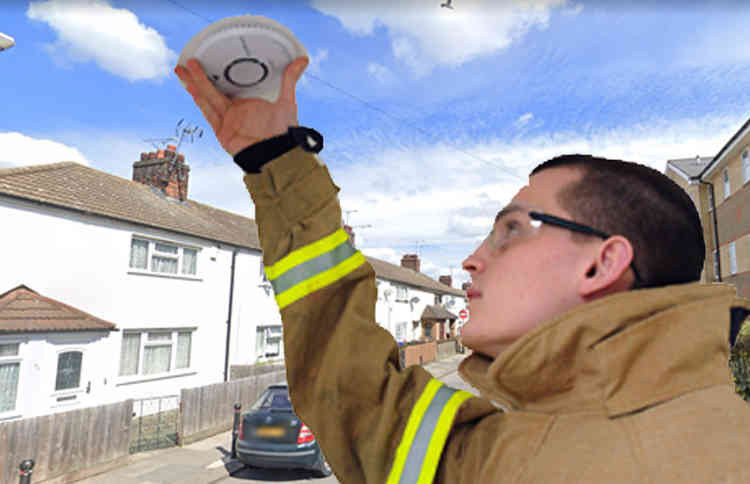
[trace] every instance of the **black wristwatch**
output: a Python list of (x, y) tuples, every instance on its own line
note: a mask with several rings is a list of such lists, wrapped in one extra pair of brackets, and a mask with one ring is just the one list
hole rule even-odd
[(291, 150), (298, 146), (308, 152), (319, 153), (323, 148), (323, 137), (320, 133), (313, 129), (300, 126), (289, 127), (287, 133), (260, 142), (252, 145), (246, 148), (234, 156), (234, 160), (246, 173), (260, 173), (260, 168), (265, 164)]

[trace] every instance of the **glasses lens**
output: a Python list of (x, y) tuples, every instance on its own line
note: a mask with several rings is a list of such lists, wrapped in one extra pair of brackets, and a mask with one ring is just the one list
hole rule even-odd
[(489, 238), (491, 245), (494, 249), (499, 249), (517, 240), (523, 239), (530, 236), (536, 231), (537, 227), (529, 217), (527, 212), (523, 211), (514, 211), (503, 215), (497, 220), (491, 233)]

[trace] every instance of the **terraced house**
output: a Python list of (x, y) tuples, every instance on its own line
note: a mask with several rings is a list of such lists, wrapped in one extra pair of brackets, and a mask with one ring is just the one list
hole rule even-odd
[[(229, 380), (233, 368), (283, 359), (282, 325), (272, 289), (264, 276), (262, 257), (254, 220), (188, 199), (190, 168), (172, 145), (163, 150), (143, 154), (133, 165), (133, 179), (125, 179), (73, 162), (0, 169), (0, 217), (3, 227), (0, 264), (0, 421), (21, 418), (124, 400), (177, 395), (181, 389)], [(456, 312), (465, 306), (464, 293), (418, 272), (370, 257), (379, 280), (378, 322), (400, 340), (445, 338), (456, 332)]]

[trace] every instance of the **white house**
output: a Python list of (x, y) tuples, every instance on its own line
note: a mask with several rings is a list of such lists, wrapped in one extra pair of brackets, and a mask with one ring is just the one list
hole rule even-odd
[[(143, 153), (134, 166), (133, 182), (72, 162), (14, 168), (0, 169), (0, 223), (4, 230), (0, 243), (0, 294), (22, 285), (116, 325), (119, 331), (96, 337), (96, 347), (87, 344), (82, 356), (85, 362), (94, 361), (88, 395), (75, 404), (95, 405), (131, 398), (177, 394), (183, 388), (218, 382), (228, 377), (228, 366), (282, 358), (281, 321), (273, 296), (262, 274), (261, 252), (254, 220), (187, 199), (189, 171), (183, 157), (170, 148), (153, 153)], [(14, 345), (22, 379), (27, 365), (37, 365), (33, 340)], [(54, 381), (41, 382), (37, 392), (45, 398), (54, 393)]]
[[(0, 421), (32, 415), (38, 415), (85, 405), (98, 400), (98, 391), (113, 375), (108, 374), (106, 366), (100, 363), (109, 359), (109, 336), (116, 329), (115, 325), (60, 302), (39, 294), (30, 288), (22, 285), (0, 295)], [(184, 361), (189, 349), (183, 346), (178, 349), (178, 361)]]
[(420, 260), (415, 254), (408, 254), (403, 257), (401, 267), (372, 257), (366, 257), (375, 270), (378, 290), (378, 299), (376, 305), (376, 319), (379, 324), (390, 332), (398, 342), (404, 342), (431, 339), (441, 340), (456, 335), (460, 324), (458, 313), (467, 308), (465, 292), (452, 287), (450, 276), (441, 276), (443, 282), (439, 282), (420, 272)]
[[(263, 276), (262, 256), (254, 220), (187, 199), (189, 167), (171, 145), (165, 150), (143, 154), (133, 165), (132, 181), (72, 162), (0, 169), (0, 294), (24, 287), (34, 294), (71, 307), (115, 326), (117, 330), (54, 333), (35, 330), (25, 334), (0, 334), (0, 376), (18, 388), (13, 410), (0, 411), (0, 419), (30, 417), (69, 408), (176, 394), (186, 388), (228, 380), (230, 367), (283, 359), (281, 319), (270, 285)], [(368, 257), (378, 278), (377, 321), (400, 341), (425, 339), (426, 331), (437, 340), (455, 333), (456, 313), (465, 307), (465, 293), (420, 274), (418, 257), (407, 256), (411, 269)], [(77, 387), (60, 389), (55, 379), (61, 364), (78, 372)]]

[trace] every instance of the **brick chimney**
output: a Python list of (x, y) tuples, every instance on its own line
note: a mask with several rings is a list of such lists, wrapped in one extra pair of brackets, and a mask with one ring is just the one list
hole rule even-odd
[(471, 287), (471, 282), (464, 282), (461, 287), (463, 291), (465, 291), (469, 288)]
[(443, 275), (439, 276), (439, 282), (440, 282), (450, 287), (452, 287), (452, 276), (450, 275)]
[(163, 150), (159, 150), (155, 152), (141, 153), (141, 159), (133, 164), (133, 181), (152, 186), (160, 190), (168, 197), (182, 201), (187, 200), (188, 184), (190, 167), (184, 162), (184, 155), (176, 153), (176, 146), (169, 145)]
[(351, 243), (352, 247), (356, 247), (355, 244), (355, 234), (352, 227), (344, 223), (343, 227), (344, 231), (348, 234), (350, 243)]
[(411, 269), (417, 272), (420, 272), (420, 262), (419, 258), (417, 254), (405, 254), (402, 258), (401, 262), (401, 266), (407, 268)]

